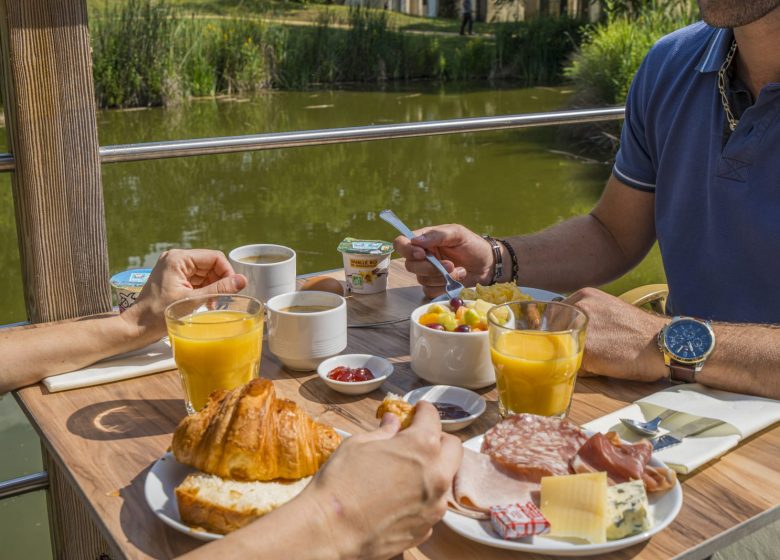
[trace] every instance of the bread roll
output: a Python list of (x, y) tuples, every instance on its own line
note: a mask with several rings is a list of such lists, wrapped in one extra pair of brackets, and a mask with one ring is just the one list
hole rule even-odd
[(387, 413), (391, 413), (398, 417), (401, 422), (401, 428), (402, 430), (410, 426), (415, 414), (415, 407), (407, 402), (397, 395), (389, 393), (385, 398), (376, 411), (376, 417), (380, 419)]

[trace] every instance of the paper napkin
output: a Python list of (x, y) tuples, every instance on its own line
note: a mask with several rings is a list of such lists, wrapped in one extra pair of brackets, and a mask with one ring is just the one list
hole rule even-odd
[(113, 357), (96, 363), (84, 369), (45, 378), (42, 382), (50, 392), (56, 392), (119, 381), (172, 369), (176, 368), (168, 340), (164, 339), (138, 350)]
[(599, 432), (616, 431), (626, 441), (638, 441), (641, 437), (622, 425), (619, 418), (631, 418), (642, 421), (650, 420), (666, 409), (680, 412), (664, 420), (660, 433), (666, 433), (700, 417), (719, 419), (727, 423), (684, 439), (681, 444), (661, 450), (654, 455), (676, 471), (685, 474), (722, 455), (737, 445), (741, 439), (748, 437), (780, 420), (780, 401), (716, 390), (697, 384), (686, 384), (674, 386), (644, 398), (629, 406), (586, 424), (585, 428)]

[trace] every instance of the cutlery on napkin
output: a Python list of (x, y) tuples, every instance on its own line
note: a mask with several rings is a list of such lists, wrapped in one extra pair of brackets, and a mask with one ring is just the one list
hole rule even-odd
[(718, 420), (722, 423), (681, 439), (682, 443), (666, 447), (655, 452), (655, 456), (677, 472), (685, 474), (724, 454), (739, 444), (740, 440), (764, 429), (780, 420), (780, 401), (712, 389), (698, 384), (677, 385), (647, 396), (617, 411), (592, 421), (583, 427), (598, 432), (616, 431), (624, 440), (637, 441), (640, 437), (621, 425), (620, 418), (629, 418), (642, 422), (654, 418), (666, 410), (674, 410), (679, 413), (664, 421), (661, 435), (677, 429), (690, 422), (704, 418)]
[(690, 436), (694, 436), (711, 428), (713, 428), (724, 423), (720, 420), (707, 418), (700, 418), (700, 419), (689, 422), (665, 435), (659, 436), (651, 440), (654, 452), (682, 443), (683, 439)]
[(46, 378), (42, 381), (50, 393), (108, 383), (142, 376), (176, 368), (170, 346), (167, 339), (163, 339), (148, 346), (135, 351), (109, 358), (95, 363), (83, 369)]

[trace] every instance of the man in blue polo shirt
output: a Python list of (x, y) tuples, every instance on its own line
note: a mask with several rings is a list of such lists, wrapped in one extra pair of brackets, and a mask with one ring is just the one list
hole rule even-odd
[[(583, 309), (591, 316), (582, 369), (607, 376), (650, 381), (669, 376), (674, 381), (695, 381), (726, 390), (780, 398), (780, 330), (768, 326), (780, 323), (780, 258), (780, 158), (774, 155), (780, 147), (780, 0), (699, 0), (703, 21), (664, 37), (652, 48), (635, 77), (628, 97), (620, 150), (610, 179), (594, 211), (531, 235), (500, 240), (484, 239), (459, 224), (424, 228), (412, 242), (398, 237), (395, 246), (430, 297), (443, 292), (443, 279), (424, 258), (426, 249), (439, 255), (453, 275), (468, 284), (516, 280), (521, 284), (565, 292), (579, 289), (567, 300)], [(598, 286), (619, 277), (641, 261), (657, 238), (670, 288), (669, 314), (685, 317), (673, 319), (646, 313), (590, 286)]]

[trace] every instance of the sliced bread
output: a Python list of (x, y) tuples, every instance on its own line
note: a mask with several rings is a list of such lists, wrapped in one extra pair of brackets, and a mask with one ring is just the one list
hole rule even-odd
[(242, 527), (291, 500), (301, 492), (312, 478), (310, 477), (288, 482), (245, 482), (226, 480), (214, 475), (199, 473), (189, 475), (175, 490), (181, 520), (187, 525), (220, 534), (226, 534)]

